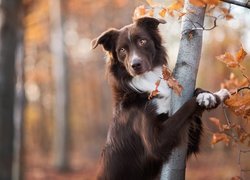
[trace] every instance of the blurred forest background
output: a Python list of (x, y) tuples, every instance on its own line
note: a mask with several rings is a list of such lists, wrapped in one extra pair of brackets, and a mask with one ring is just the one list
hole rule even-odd
[[(1, 113), (0, 122), (0, 161), (4, 159), (5, 164), (1, 163), (0, 168), (2, 177), (7, 177), (11, 167), (11, 145), (7, 142), (14, 142), (14, 153), (13, 179), (41, 180), (45, 179), (52, 180), (58, 179), (67, 180), (94, 179), (98, 159), (106, 138), (108, 124), (112, 117), (112, 110), (111, 93), (105, 75), (105, 57), (101, 47), (91, 51), (91, 40), (110, 27), (119, 28), (132, 22), (133, 10), (140, 5), (147, 3), (142, 0), (17, 0), (0, 0), (1, 10), (1, 42), (0, 51), (2, 60), (0, 60)], [(234, 17), (231, 21), (218, 20), (216, 29), (204, 32), (202, 56), (198, 77), (197, 86), (213, 91), (219, 90), (221, 82), (229, 78), (230, 71), (220, 62), (216, 60), (215, 56), (222, 54), (226, 51), (237, 51), (242, 44), (246, 51), (250, 53), (250, 11), (241, 7), (232, 6), (231, 10)], [(211, 136), (214, 126), (208, 121), (209, 117), (216, 117), (223, 120), (224, 116), (222, 108), (205, 114), (203, 121), (205, 125), (201, 150), (200, 154), (190, 159), (187, 165), (187, 179), (228, 179), (241, 173), (238, 162), (239, 153), (235, 144), (226, 145), (222, 143), (211, 146)], [(168, 51), (171, 67), (173, 68), (176, 59), (180, 37), (180, 21), (172, 17), (166, 17), (167, 24), (161, 26), (161, 32), (164, 37)], [(11, 84), (16, 78), (16, 95), (14, 107), (14, 112), (7, 112), (6, 107), (10, 106), (13, 99)], [(245, 161), (240, 165), (250, 169), (249, 153), (241, 156)], [(248, 54), (245, 66), (250, 69), (250, 57)], [(212, 20), (207, 17), (206, 26), (211, 25)], [(244, 127), (250, 128), (250, 124), (242, 121)], [(230, 114), (230, 118), (236, 121), (237, 117)], [(16, 67), (16, 75), (10, 66)], [(249, 172), (244, 172), (246, 177), (250, 177)], [(14, 114), (14, 120), (9, 115)], [(3, 54), (8, 55), (5, 59)], [(236, 75), (241, 73), (235, 71)], [(17, 36), (13, 36), (16, 32)]]

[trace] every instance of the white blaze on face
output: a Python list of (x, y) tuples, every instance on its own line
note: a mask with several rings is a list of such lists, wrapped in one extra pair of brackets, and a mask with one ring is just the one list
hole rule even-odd
[(134, 50), (131, 54), (130, 59), (131, 59), (130, 66), (132, 62), (134, 59), (140, 59), (140, 58), (136, 52)]

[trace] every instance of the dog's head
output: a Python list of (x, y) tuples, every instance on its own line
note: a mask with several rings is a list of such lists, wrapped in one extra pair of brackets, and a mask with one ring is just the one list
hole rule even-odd
[(120, 29), (110, 29), (104, 32), (97, 38), (92, 41), (92, 47), (95, 48), (100, 44), (102, 45), (105, 50), (109, 52), (112, 57), (112, 63), (121, 63), (125, 67), (127, 72), (132, 76), (139, 75), (151, 70), (155, 67), (162, 64), (166, 63), (158, 57), (158, 52), (162, 47), (161, 42), (161, 38), (158, 31), (158, 26), (161, 22), (163, 24), (166, 22), (163, 20), (150, 17), (144, 17), (138, 19), (132, 24), (126, 26)]

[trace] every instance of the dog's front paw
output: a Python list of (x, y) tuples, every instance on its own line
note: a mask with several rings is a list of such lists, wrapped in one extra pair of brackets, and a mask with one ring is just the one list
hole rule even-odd
[(221, 90), (214, 93), (214, 95), (218, 96), (220, 98), (221, 102), (223, 102), (230, 97), (231, 94), (230, 93), (227, 89), (221, 89)]
[(203, 92), (199, 94), (198, 95), (196, 98), (197, 103), (201, 106), (207, 109), (210, 109), (214, 108), (218, 106), (220, 102), (218, 102), (216, 96), (214, 94), (207, 92)]

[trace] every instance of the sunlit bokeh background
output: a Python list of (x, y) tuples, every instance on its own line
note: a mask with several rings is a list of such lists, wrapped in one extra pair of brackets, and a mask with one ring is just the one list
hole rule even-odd
[[(55, 93), (53, 67), (53, 60), (50, 49), (50, 33), (51, 33), (49, 0), (25, 0), (26, 9), (25, 20), (25, 86), (27, 102), (25, 113), (25, 174), (28, 179), (83, 179), (93, 179), (101, 150), (105, 142), (109, 122), (112, 118), (112, 111), (111, 92), (105, 74), (105, 56), (101, 47), (91, 50), (91, 40), (98, 36), (104, 31), (111, 27), (119, 28), (132, 22), (133, 10), (140, 5), (147, 3), (143, 0), (72, 0), (64, 1), (63, 8), (64, 26), (66, 51), (69, 67), (70, 100), (69, 104), (70, 110), (69, 126), (70, 130), (69, 140), (70, 144), (70, 171), (62, 173), (53, 169), (54, 143), (54, 99)], [(238, 50), (242, 44), (246, 51), (250, 54), (250, 10), (231, 5), (231, 11), (234, 18), (228, 21), (224, 19), (217, 21), (217, 27), (210, 31), (204, 31), (204, 35), (201, 61), (198, 75), (197, 86), (212, 91), (220, 90), (220, 85), (224, 80), (229, 78), (230, 70), (222, 63), (218, 61), (215, 57), (227, 51), (234, 52)], [(216, 117), (225, 122), (222, 108), (220, 106), (217, 110), (205, 114), (203, 120), (205, 127), (200, 154), (190, 159), (187, 165), (187, 179), (193, 180), (197, 179), (229, 179), (234, 176), (240, 175), (238, 160), (239, 155), (237, 145), (219, 143), (214, 146), (210, 144), (212, 133), (217, 129), (208, 121), (209, 117)], [(169, 56), (169, 64), (173, 68), (177, 56), (181, 30), (180, 20), (166, 15), (167, 24), (160, 27)], [(249, 160), (240, 165), (250, 169), (249, 154), (243, 157)], [(213, 26), (213, 22), (211, 18), (206, 17), (205, 27)], [(250, 65), (250, 57), (248, 54), (244, 64), (249, 71)], [(249, 128), (249, 123), (242, 121), (242, 125)], [(232, 120), (238, 120), (234, 115), (228, 114)], [(233, 71), (237, 76), (242, 76), (238, 71)], [(250, 177), (249, 173), (245, 172), (245, 177)], [(173, 1), (169, 0), (169, 4)]]

